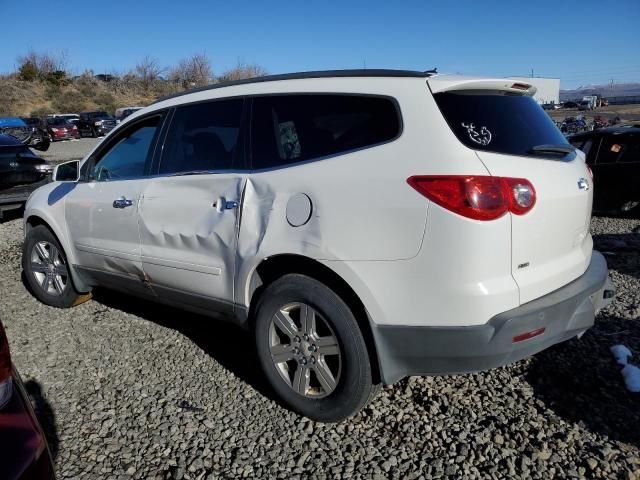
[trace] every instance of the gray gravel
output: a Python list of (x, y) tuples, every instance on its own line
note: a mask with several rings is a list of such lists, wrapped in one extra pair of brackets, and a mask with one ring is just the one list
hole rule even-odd
[(640, 258), (637, 245), (640, 220), (599, 218), (592, 221), (598, 247), (609, 252), (610, 272), (619, 292), (617, 302), (599, 315), (596, 326), (583, 336), (511, 366), (475, 375), (433, 378), (411, 378), (384, 389), (372, 404), (356, 417), (337, 425), (318, 424), (298, 417), (277, 404), (261, 379), (250, 338), (237, 329), (193, 315), (107, 293), (71, 310), (58, 310), (41, 305), (27, 293), (20, 279), (21, 224), (19, 218), (0, 224), (0, 316), (8, 330), (14, 361), (36, 397), (39, 414), (49, 433), (60, 478), (152, 478), (163, 479), (264, 478), (509, 478), (640, 478), (640, 396), (627, 393), (608, 349), (614, 343), (623, 342), (640, 355)]
[(54, 164), (66, 161), (79, 160), (83, 158), (102, 138), (82, 138), (78, 140), (72, 140), (52, 142), (48, 150), (43, 152), (35, 150), (33, 151), (43, 158)]

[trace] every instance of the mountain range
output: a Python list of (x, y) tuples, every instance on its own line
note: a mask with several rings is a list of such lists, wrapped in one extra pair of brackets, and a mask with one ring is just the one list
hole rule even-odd
[(579, 99), (586, 95), (594, 95), (599, 94), (604, 97), (635, 96), (640, 96), (640, 82), (635, 82), (631, 83), (606, 84), (598, 85), (585, 85), (574, 89), (560, 90), (560, 100), (563, 101)]

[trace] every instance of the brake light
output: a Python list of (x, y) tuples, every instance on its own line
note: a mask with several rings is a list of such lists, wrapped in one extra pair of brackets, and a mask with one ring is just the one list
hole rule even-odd
[(489, 176), (413, 176), (407, 179), (408, 184), (428, 199), (453, 212), (471, 219), (486, 221), (499, 218), (508, 212), (518, 215), (523, 215), (532, 209), (536, 200), (536, 194), (533, 185), (527, 179)]
[(9, 347), (4, 328), (0, 322), (0, 410), (5, 406), (12, 396), (13, 389), (12, 380), (12, 371)]

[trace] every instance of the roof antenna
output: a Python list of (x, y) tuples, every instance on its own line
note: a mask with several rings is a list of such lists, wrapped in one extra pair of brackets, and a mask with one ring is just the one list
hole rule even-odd
[(432, 74), (434, 75), (438, 73), (437, 71), (437, 67), (434, 67), (434, 68), (430, 70), (427, 70), (423, 73), (428, 74)]

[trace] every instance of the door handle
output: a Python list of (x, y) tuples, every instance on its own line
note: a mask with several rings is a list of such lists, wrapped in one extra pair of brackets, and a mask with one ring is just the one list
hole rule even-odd
[(221, 197), (211, 205), (218, 210), (217, 211), (221, 213), (225, 210), (234, 209), (238, 207), (238, 202), (236, 201), (231, 201), (227, 200), (223, 197)]
[(133, 205), (133, 201), (124, 197), (119, 198), (113, 201), (113, 208), (117, 208), (122, 209)]

